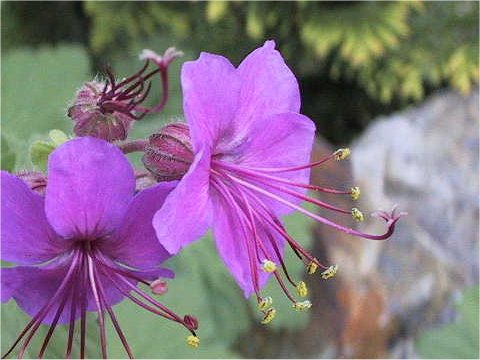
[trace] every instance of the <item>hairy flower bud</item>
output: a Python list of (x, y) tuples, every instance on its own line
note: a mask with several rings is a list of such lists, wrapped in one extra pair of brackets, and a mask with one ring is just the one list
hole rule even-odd
[(80, 136), (91, 136), (103, 139), (107, 141), (124, 140), (126, 139), (132, 123), (133, 119), (122, 112), (117, 111), (101, 105), (102, 95), (102, 91), (106, 85), (96, 81), (86, 83), (77, 93), (72, 106), (68, 110), (67, 115), (75, 122), (74, 131), (75, 135)]
[(165, 126), (157, 132), (153, 134), (149, 137), (149, 144), (145, 147), (145, 151), (142, 160), (146, 168), (150, 171), (157, 181), (169, 181), (181, 179), (188, 170), (194, 158), (192, 149), (189, 129), (187, 124), (183, 123), (172, 123)]

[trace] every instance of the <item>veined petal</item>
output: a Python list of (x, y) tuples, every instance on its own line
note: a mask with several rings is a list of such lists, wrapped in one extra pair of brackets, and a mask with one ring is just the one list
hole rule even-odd
[[(263, 167), (268, 168), (280, 168), (298, 166), (309, 163), (312, 149), (315, 132), (315, 124), (307, 117), (297, 113), (286, 113), (276, 114), (266, 118), (258, 119), (252, 127), (249, 134), (248, 139), (239, 149), (240, 157), (236, 159), (236, 163), (249, 167), (259, 168)], [(298, 181), (308, 181), (309, 172), (308, 171), (298, 171), (279, 173), (278, 176)]]
[(53, 230), (47, 220), (44, 208), (44, 199), (36, 193), (30, 190), (24, 182), (18, 178), (12, 175), (2, 171), (1, 176), (1, 213), (2, 217), (1, 226), (1, 259), (20, 264), (31, 264), (40, 263), (52, 259), (66, 249), (66, 245)]
[(211, 214), (211, 207), (209, 186), (210, 168), (210, 154), (209, 149), (204, 148), (199, 151), (189, 170), (184, 176), (177, 186), (168, 196), (163, 205), (153, 217), (153, 223), (158, 239), (165, 249), (172, 254), (176, 253), (182, 248), (205, 234), (210, 224)]
[(189, 125), (192, 138), (192, 145), (196, 153), (203, 144), (214, 149), (224, 138), (230, 138), (234, 135), (231, 131), (231, 125), (237, 110), (240, 91), (240, 79), (233, 65), (224, 57), (202, 52), (198, 60), (184, 63), (181, 74), (184, 103), (184, 112)]
[[(247, 140), (237, 149), (238, 157), (233, 159), (236, 165), (246, 168), (285, 168), (308, 164), (313, 144), (315, 129), (314, 123), (306, 116), (296, 113), (283, 113), (259, 120), (252, 126)], [(296, 183), (309, 184), (310, 168), (296, 171), (281, 172), (269, 174)], [(257, 194), (262, 200), (277, 216), (292, 212), (292, 209), (260, 194)], [(276, 185), (273, 181), (264, 178), (264, 183), (258, 185), (278, 195), (294, 204), (301, 203), (299, 199), (276, 190), (267, 184)], [(304, 195), (306, 189), (296, 188), (280, 183), (281, 188), (288, 188)]]
[[(243, 291), (247, 299), (254, 291), (253, 281), (251, 273), (249, 255), (246, 243), (245, 235), (242, 229), (242, 225), (239, 219), (240, 215), (233, 212), (233, 210), (219, 198), (216, 200), (216, 207), (214, 212), (213, 231), (217, 248), (220, 255), (225, 265), (239, 286)], [(267, 250), (268, 254), (275, 254), (266, 233), (260, 225), (256, 221), (257, 235), (258, 239)], [(260, 290), (265, 285), (271, 274), (263, 271), (255, 256), (253, 261), (255, 262), (258, 276), (258, 282)], [(282, 238), (272, 235), (282, 256), (283, 254), (284, 242)], [(253, 244), (254, 242), (254, 234), (249, 230), (247, 230), (248, 241)], [(266, 257), (258, 250), (261, 259)], [(273, 261), (277, 261), (277, 257), (273, 257)]]
[(152, 220), (155, 213), (163, 204), (167, 195), (176, 187), (177, 181), (172, 182), (164, 182), (150, 188), (145, 189), (136, 195), (126, 212), (124, 220), (121, 225), (113, 235), (111, 241), (106, 241), (100, 244), (102, 251), (113, 259), (129, 266), (141, 269), (157, 266), (171, 256), (159, 242), (152, 224)]
[[(10, 297), (14, 299), (22, 310), (32, 317), (36, 315), (54, 296), (68, 271), (68, 264), (65, 263), (61, 266), (49, 267), (21, 266), (1, 269), (2, 283), (2, 292), (8, 293), (9, 297), (2, 296), (2, 301), (8, 301)], [(64, 291), (54, 299), (51, 307), (47, 314), (41, 322), (49, 325), (54, 318), (57, 310), (61, 303), (66, 293)], [(71, 303), (68, 298), (61, 316), (58, 323), (68, 323), (70, 318), (70, 313)], [(74, 317), (78, 318), (79, 312)]]
[(135, 185), (134, 173), (127, 159), (119, 149), (111, 144), (99, 139), (87, 137), (72, 140), (60, 146), (49, 156), (48, 173), (48, 182), (46, 190), (45, 203), (47, 218), (57, 233), (66, 238), (81, 237), (88, 239), (103, 236), (110, 233), (118, 227), (123, 219), (126, 210), (133, 197)]
[(289, 69), (280, 53), (276, 50), (274, 41), (266, 41), (263, 46), (255, 50), (246, 57), (238, 67), (238, 74), (241, 79), (241, 87), (239, 105), (239, 109), (236, 115), (237, 131), (241, 131), (241, 129), (249, 128), (251, 124), (275, 114), (290, 112), (298, 113), (300, 110), (300, 97), (299, 86), (295, 77), (291, 70)]

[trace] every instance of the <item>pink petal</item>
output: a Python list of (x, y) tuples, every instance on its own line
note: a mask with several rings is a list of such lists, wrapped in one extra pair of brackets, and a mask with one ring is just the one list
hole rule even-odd
[(237, 110), (240, 91), (240, 79), (233, 65), (224, 57), (206, 53), (202, 53), (197, 61), (185, 62), (182, 68), (181, 77), (184, 101), (184, 112), (189, 125), (192, 138), (193, 147), (196, 153), (202, 144), (216, 148), (223, 140), (222, 136), (231, 137), (230, 128)]
[(22, 264), (33, 264), (43, 262), (51, 259), (63, 252), (68, 244), (59, 239), (49, 224), (45, 215), (43, 198), (36, 193), (30, 190), (24, 182), (18, 178), (14, 176), (2, 171), (1, 176), (1, 189), (2, 187), (1, 208), (2, 217), (1, 226), (1, 256), (2, 260)]
[(174, 189), (177, 182), (165, 182), (144, 190), (137, 194), (128, 208), (123, 222), (120, 227), (112, 236), (112, 240), (101, 243), (101, 249), (106, 254), (117, 261), (132, 267), (139, 268), (147, 268), (157, 266), (171, 256), (159, 242), (152, 224), (152, 220), (155, 213), (163, 204), (168, 194)]
[(89, 239), (103, 236), (110, 233), (118, 227), (133, 196), (135, 185), (134, 173), (127, 159), (117, 147), (100, 139), (85, 137), (72, 140), (60, 146), (49, 156), (48, 173), (48, 181), (45, 201), (47, 218), (58, 234), (68, 238), (82, 238)]
[(164, 204), (154, 216), (153, 223), (158, 238), (160, 242), (169, 253), (175, 254), (182, 248), (205, 234), (210, 223), (211, 213), (211, 209), (209, 189), (210, 152), (206, 149), (201, 149), (197, 155), (188, 172), (166, 199)]

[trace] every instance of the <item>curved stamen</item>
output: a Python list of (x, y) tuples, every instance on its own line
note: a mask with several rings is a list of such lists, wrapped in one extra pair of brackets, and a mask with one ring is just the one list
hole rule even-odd
[(386, 239), (392, 235), (394, 230), (394, 226), (396, 222), (404, 214), (402, 213), (397, 217), (392, 214), (386, 218), (388, 228), (385, 233), (378, 235), (369, 234), (339, 225), (321, 216), (314, 214), (309, 211), (286, 200), (255, 185), (251, 184), (231, 175), (227, 175), (231, 180), (277, 201), (291, 208), (296, 210), (313, 219), (319, 222), (332, 227), (347, 234), (374, 240), (382, 240)]

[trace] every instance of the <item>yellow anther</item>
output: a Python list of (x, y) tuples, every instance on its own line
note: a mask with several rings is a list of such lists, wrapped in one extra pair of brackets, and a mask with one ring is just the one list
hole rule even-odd
[(310, 301), (308, 300), (304, 300), (306, 301), (296, 302), (291, 306), (297, 311), (305, 311), (311, 308), (312, 305)]
[(307, 273), (311, 275), (315, 273), (318, 268), (318, 265), (313, 261), (311, 261), (307, 266)]
[(337, 161), (346, 159), (350, 154), (351, 153), (349, 148), (343, 148), (336, 150), (334, 153), (335, 158)]
[(191, 347), (194, 348), (198, 348), (200, 344), (200, 340), (197, 336), (191, 335), (189, 335), (186, 340), (187, 344)]
[(358, 200), (361, 194), (360, 188), (357, 185), (356, 187), (352, 187), (351, 190), (351, 198), (354, 200)]
[(262, 262), (262, 268), (265, 272), (270, 273), (275, 272), (277, 268), (276, 264), (273, 261), (265, 259)]
[(296, 286), (296, 290), (298, 295), (301, 297), (306, 297), (308, 294), (308, 289), (305, 282), (304, 281), (300, 281)]
[(332, 277), (337, 273), (338, 269), (338, 265), (334, 264), (336, 265), (332, 265), (326, 270), (321, 273), (321, 277), (324, 279), (328, 279)]
[(273, 301), (272, 297), (268, 296), (266, 297), (261, 299), (261, 300), (258, 304), (258, 306), (259, 310), (264, 311), (271, 307), (272, 303), (273, 305)]
[(356, 208), (352, 208), (351, 212), (353, 219), (357, 221), (358, 222), (360, 222), (364, 220), (364, 216), (362, 212), (358, 209)]
[(275, 318), (276, 312), (275, 308), (268, 308), (270, 309), (266, 310), (264, 314), (265, 314), (263, 319), (261, 320), (261, 324), (268, 324)]

